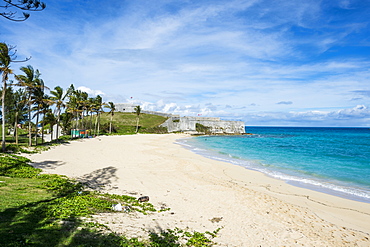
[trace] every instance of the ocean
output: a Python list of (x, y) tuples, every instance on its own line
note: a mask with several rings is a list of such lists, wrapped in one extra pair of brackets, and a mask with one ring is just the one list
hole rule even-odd
[(227, 162), (264, 173), (269, 176), (283, 180), (290, 184), (354, 200), (370, 203), (370, 128), (326, 128), (292, 127), (246, 127), (246, 132), (254, 135), (230, 136), (203, 136), (181, 139), (178, 143), (205, 157)]

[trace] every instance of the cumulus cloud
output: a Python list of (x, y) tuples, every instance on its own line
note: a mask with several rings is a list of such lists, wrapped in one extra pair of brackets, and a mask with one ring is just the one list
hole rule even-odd
[(89, 94), (89, 96), (95, 96), (100, 95), (102, 96), (106, 94), (100, 90), (94, 90), (85, 86), (80, 86), (76, 88), (78, 89), (76, 90), (80, 90)]
[[(17, 46), (19, 58), (33, 56), (30, 61), (34, 68), (40, 70), (43, 78), (51, 89), (58, 85), (65, 89), (72, 83), (92, 96), (104, 95), (104, 100), (122, 104), (125, 100), (135, 104), (142, 104), (144, 109), (186, 115), (197, 115), (244, 119), (255, 124), (279, 125), (310, 124), (354, 124), (355, 119), (361, 126), (365, 122), (355, 114), (366, 117), (366, 109), (353, 109), (353, 103), (366, 105), (370, 96), (368, 84), (370, 79), (369, 58), (361, 49), (367, 46), (366, 42), (369, 6), (363, 1), (354, 2), (349, 0), (331, 1), (312, 0), (300, 1), (283, 0), (269, 1), (251, 0), (207, 1), (123, 1), (113, 0), (114, 4), (99, 8), (99, 1), (91, 0), (89, 5), (84, 6), (67, 1), (54, 1), (48, 10), (32, 17), (21, 25), (0, 19), (0, 28), (3, 39)], [(342, 16), (339, 7), (347, 10), (349, 15)], [(331, 107), (339, 107), (343, 110), (333, 111)], [(291, 108), (294, 102), (295, 112), (288, 112)]]

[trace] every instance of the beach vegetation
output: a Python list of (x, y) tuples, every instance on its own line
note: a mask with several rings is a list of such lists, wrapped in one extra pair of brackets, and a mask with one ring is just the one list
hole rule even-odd
[(108, 114), (110, 115), (109, 130), (109, 134), (113, 133), (112, 132), (112, 122), (115, 110), (116, 110), (115, 106), (113, 102), (109, 102), (105, 105), (106, 109), (107, 107), (109, 111)]
[(136, 133), (138, 132), (139, 128), (139, 121), (141, 113), (141, 108), (139, 105), (135, 107), (134, 110), (137, 117), (136, 129)]
[[(58, 139), (61, 120), (61, 110), (66, 107), (65, 100), (68, 95), (68, 92), (66, 92), (59, 86), (57, 86), (53, 89), (55, 90), (50, 91), (51, 95), (52, 95), (50, 98), (52, 102), (52, 105), (56, 105), (55, 114), (56, 112), (56, 124), (57, 125), (56, 132), (56, 139)], [(53, 124), (52, 126), (51, 124), (51, 130), (52, 128)]]
[(211, 127), (205, 126), (199, 123), (196, 123), (196, 130), (198, 133), (211, 134)]
[[(31, 118), (32, 112), (33, 110), (37, 109), (35, 105), (37, 101), (35, 98), (34, 93), (38, 94), (37, 90), (38, 85), (43, 85), (43, 82), (40, 82), (40, 74), (39, 70), (35, 69), (30, 65), (26, 66), (19, 69), (25, 74), (17, 75), (16, 74), (16, 78), (18, 82), (17, 86), (24, 87), (27, 94), (28, 119), (28, 139), (29, 137), (28, 145), (32, 147), (32, 132), (34, 134), (36, 142), (36, 146), (37, 144), (37, 123), (38, 119), (36, 120), (36, 124), (33, 126), (33, 125), (32, 121), (31, 123), (32, 116)], [(19, 122), (20, 125), (23, 122)], [(33, 130), (32, 126), (33, 128), (34, 127), (34, 131), (34, 133)]]
[[(130, 213), (134, 211), (145, 214), (164, 212), (156, 209), (152, 204), (147, 202), (139, 202), (137, 198), (131, 196), (102, 193), (89, 189), (83, 184), (65, 176), (49, 174), (41, 174), (41, 170), (29, 165), (30, 160), (21, 156), (3, 154), (0, 158), (0, 239), (3, 246), (110, 246), (141, 246), (145, 247), (166, 246), (213, 246), (212, 238), (216, 237), (218, 231), (201, 233), (178, 229), (172, 229), (163, 230), (159, 233), (148, 231), (148, 240), (140, 240), (136, 238), (129, 238), (112, 232), (107, 225), (95, 222), (90, 216), (97, 213)], [(112, 205), (117, 203), (124, 205), (125, 211), (118, 212), (112, 210)]]
[[(156, 134), (168, 133), (167, 128), (158, 126), (168, 119), (161, 116), (149, 114), (143, 114), (140, 106), (135, 106), (135, 112), (131, 113), (116, 112), (115, 106), (113, 102), (104, 103), (102, 98), (99, 94), (95, 97), (89, 97), (88, 93), (80, 90), (76, 90), (73, 84), (65, 90), (59, 86), (50, 91), (50, 95), (47, 94), (48, 88), (45, 84), (38, 69), (34, 69), (30, 64), (20, 68), (21, 74), (14, 75), (16, 83), (11, 84), (5, 83), (5, 90), (1, 93), (5, 95), (2, 105), (2, 111), (4, 115), (1, 133), (3, 136), (4, 153), (6, 150), (6, 144), (11, 145), (16, 144), (25, 145), (25, 137), (28, 137), (28, 147), (34, 146), (43, 145), (45, 141), (44, 136), (49, 133), (50, 143), (59, 142), (65, 140), (65, 136), (60, 140), (60, 135), (69, 135), (69, 139), (82, 138), (97, 136), (103, 134), (111, 134), (122, 135), (139, 133), (158, 133)], [(7, 149), (16, 151), (14, 146)], [(24, 150), (20, 147), (18, 151)], [(18, 87), (15, 92), (14, 87)], [(108, 108), (108, 112), (103, 110)], [(7, 78), (11, 75), (8, 73)], [(56, 132), (54, 127), (56, 124)]]

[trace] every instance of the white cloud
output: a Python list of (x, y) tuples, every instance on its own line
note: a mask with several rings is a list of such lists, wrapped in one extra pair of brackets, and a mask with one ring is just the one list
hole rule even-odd
[(104, 93), (100, 90), (94, 90), (89, 88), (85, 86), (81, 86), (77, 87), (77, 90), (80, 90), (89, 94), (89, 96), (92, 96), (90, 95), (95, 96), (99, 95), (102, 96), (106, 94)]
[[(334, 3), (324, 3), (319, 0), (298, 1), (280, 0), (272, 1), (256, 0), (208, 1), (115, 1), (105, 9), (97, 9), (98, 2), (94, 0), (82, 9), (80, 5), (52, 0), (48, 10), (33, 14), (30, 19), (22, 24), (0, 21), (0, 33), (9, 43), (17, 45), (19, 58), (33, 56), (29, 63), (36, 69), (40, 69), (43, 79), (51, 89), (58, 85), (66, 88), (72, 83), (92, 95), (104, 95), (104, 101), (142, 103), (144, 109), (191, 115), (222, 116), (230, 118), (241, 118), (258, 123), (302, 124), (301, 119), (313, 124), (323, 121), (335, 121), (352, 123), (350, 117), (354, 119), (359, 110), (348, 110), (337, 113), (332, 109), (353, 109), (354, 98), (359, 105), (369, 105), (368, 97), (370, 74), (368, 70), (370, 63), (366, 52), (352, 55), (352, 50), (341, 51), (348, 46), (360, 50), (368, 35), (367, 18), (355, 12), (351, 12), (353, 18), (344, 19), (331, 8), (340, 6), (348, 11), (367, 11), (368, 7), (353, 9), (353, 2), (345, 0)], [(360, 125), (364, 123), (361, 119), (357, 119)]]

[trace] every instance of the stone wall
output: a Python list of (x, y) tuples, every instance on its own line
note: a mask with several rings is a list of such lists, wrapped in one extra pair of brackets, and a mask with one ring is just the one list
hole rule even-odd
[(135, 112), (134, 108), (138, 105), (127, 103), (118, 103), (116, 104), (115, 105), (116, 111), (119, 112), (131, 112), (129, 113)]
[(174, 132), (197, 133), (196, 128), (197, 123), (204, 125), (202, 126), (210, 127), (210, 132), (214, 134), (241, 134), (245, 133), (245, 126), (244, 122), (240, 121), (232, 121), (220, 120), (220, 118), (196, 117), (170, 117), (166, 122), (161, 125), (163, 127), (167, 127), (168, 132)]

